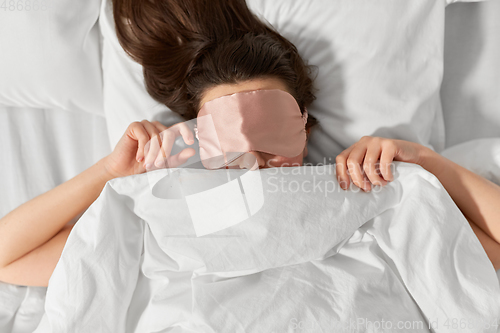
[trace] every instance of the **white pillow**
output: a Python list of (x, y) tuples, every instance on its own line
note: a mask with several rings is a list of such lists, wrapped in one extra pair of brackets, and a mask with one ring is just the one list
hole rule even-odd
[[(317, 99), (308, 110), (319, 119), (320, 125), (313, 131), (309, 146), (309, 160), (314, 163), (333, 162), (336, 155), (365, 135), (373, 135), (404, 139), (432, 146), (439, 151), (444, 146), (444, 128), (439, 93), (443, 70), (443, 46), (445, 1), (425, 0), (412, 1), (390, 0), (378, 1), (356, 0), (247, 0), (249, 7), (272, 24), (276, 29), (295, 44), (302, 55), (310, 64), (318, 66), (319, 72), (315, 84), (318, 89)], [(126, 56), (117, 41), (109, 2), (103, 4), (101, 15), (101, 29), (104, 35), (104, 56), (105, 108), (112, 144), (116, 143), (130, 122), (170, 112), (166, 107), (160, 106), (147, 95), (144, 88), (141, 67)]]
[(449, 6), (446, 10), (445, 44), (444, 51), (444, 76), (441, 91), (446, 137), (445, 147), (449, 147), (473, 139), (500, 136), (500, 0), (473, 4), (460, 3)]
[(102, 83), (99, 42), (100, 37), (99, 28), (97, 24), (100, 0), (73, 1), (67, 0), (18, 0), (14, 1), (4, 1), (0, 13), (0, 105), (20, 107), (51, 108), (58, 108), (70, 111), (86, 111), (103, 115), (102, 96)]
[(248, 0), (249, 5), (296, 45), (303, 57), (320, 68), (315, 84), (318, 89), (317, 99), (309, 111), (318, 118), (320, 125), (312, 133), (309, 146), (309, 157), (312, 162), (333, 162), (336, 155), (366, 135), (388, 137), (408, 140), (441, 149), (444, 143), (444, 128), (439, 93), (443, 70), (444, 1), (427, 0), (409, 1), (392, 0), (376, 1), (357, 0), (305, 1), (276, 0), (272, 2), (261, 0)]

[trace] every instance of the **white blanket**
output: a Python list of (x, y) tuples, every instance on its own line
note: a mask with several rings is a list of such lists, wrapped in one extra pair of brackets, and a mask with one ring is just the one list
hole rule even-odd
[(496, 322), (500, 309), (500, 288), (493, 267), (464, 217), (435, 177), (416, 165), (396, 163), (396, 179), (384, 188), (367, 193), (353, 190), (345, 192), (338, 189), (333, 166), (286, 168), (277, 175), (274, 169), (260, 170), (264, 206), (251, 217), (230, 227), (202, 237), (196, 237), (196, 224), (185, 198), (176, 194), (167, 199), (158, 198), (172, 189), (198, 177), (208, 178), (226, 172), (187, 169), (177, 170), (151, 188), (151, 181), (167, 175), (166, 170), (114, 180), (108, 183), (99, 198), (76, 224), (50, 281), (46, 299), (45, 314), (36, 332), (356, 332), (376, 331), (453, 332), (497, 332)]

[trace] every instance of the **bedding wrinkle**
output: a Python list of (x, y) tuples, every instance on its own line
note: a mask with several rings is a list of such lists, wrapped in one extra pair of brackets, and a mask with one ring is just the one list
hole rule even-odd
[[(445, 190), (423, 169), (407, 163), (394, 162), (396, 178), (381, 191), (368, 193), (349, 191), (299, 194), (287, 192), (270, 193), (268, 178), (275, 176), (270, 169), (259, 170), (263, 181), (265, 206), (258, 213), (247, 220), (210, 235), (195, 237), (188, 211), (175, 200), (161, 200), (148, 191), (151, 187), (146, 174), (116, 179), (108, 183), (96, 204), (92, 205), (74, 228), (52, 277), (47, 299), (46, 323), (54, 320), (64, 323), (74, 331), (80, 330), (78, 317), (90, 318), (89, 326), (99, 325), (102, 312), (113, 313), (114, 325), (125, 325), (130, 332), (158, 331), (162, 328), (186, 327), (201, 332), (247, 332), (288, 331), (298, 323), (315, 331), (340, 331), (352, 320), (363, 318), (370, 321), (414, 321), (424, 323), (424, 329), (415, 329), (425, 333), (427, 320), (444, 322), (448, 317), (495, 319), (500, 311), (500, 287), (486, 256), (477, 255), (481, 246), (470, 241), (475, 236), (457, 219), (462, 215)], [(88, 292), (99, 305), (82, 308), (83, 313), (72, 313), (63, 304), (72, 302), (76, 293), (65, 286), (70, 283)], [(314, 177), (325, 181), (332, 178), (327, 171), (333, 166), (309, 167), (319, 174), (279, 175), (284, 181), (309, 181)], [(217, 171), (182, 169), (179, 178), (212, 174)], [(82, 261), (94, 263), (85, 274), (75, 275), (78, 271), (71, 268)], [(451, 252), (441, 251), (447, 246), (468, 264), (466, 268), (450, 259)], [(58, 333), (42, 322), (35, 333)], [(122, 256), (128, 270), (109, 269), (118, 266)], [(228, 170), (235, 179), (242, 170)], [(84, 240), (98, 240), (98, 245), (88, 245)], [(137, 278), (129, 276), (135, 271)], [(109, 290), (111, 282), (117, 284)]]

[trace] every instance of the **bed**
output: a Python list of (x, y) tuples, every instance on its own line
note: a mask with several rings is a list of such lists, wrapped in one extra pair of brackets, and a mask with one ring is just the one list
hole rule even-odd
[[(311, 111), (322, 123), (311, 138), (309, 163), (333, 163), (335, 155), (364, 135), (378, 135), (410, 140), (430, 146), (466, 167), (499, 184), (500, 178), (500, 44), (497, 37), (500, 32), (500, 0), (475, 3), (428, 2), (401, 4), (391, 1), (376, 4), (363, 1), (313, 1), (275, 1), (272, 5), (262, 0), (248, 0), (249, 6), (295, 43), (304, 57), (318, 67), (318, 99)], [(147, 118), (173, 124), (181, 119), (148, 97), (143, 87), (141, 67), (127, 58), (114, 36), (109, 2), (95, 0), (75, 6), (64, 0), (53, 0), (37, 10), (27, 10), (27, 1), (19, 1), (13, 9), (0, 10), (0, 72), (0, 141), (5, 148), (0, 164), (0, 211), (1, 217), (22, 203), (69, 179), (108, 154), (130, 122)], [(43, 318), (47, 288), (18, 286), (0, 283), (0, 332), (33, 332)], [(288, 323), (294, 330), (315, 331), (313, 324), (296, 319)], [(387, 35), (396, 27), (405, 32), (398, 37)]]

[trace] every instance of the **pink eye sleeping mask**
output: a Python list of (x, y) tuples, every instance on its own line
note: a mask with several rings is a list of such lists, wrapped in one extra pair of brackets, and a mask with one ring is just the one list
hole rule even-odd
[(307, 110), (303, 116), (294, 97), (285, 91), (277, 90), (258, 90), (242, 92), (220, 97), (205, 103), (198, 114), (197, 119), (196, 135), (199, 141), (201, 162), (208, 169), (216, 169), (226, 166), (247, 152), (255, 151), (287, 157), (294, 157), (300, 154), (306, 146), (306, 134), (305, 125), (307, 121)]

